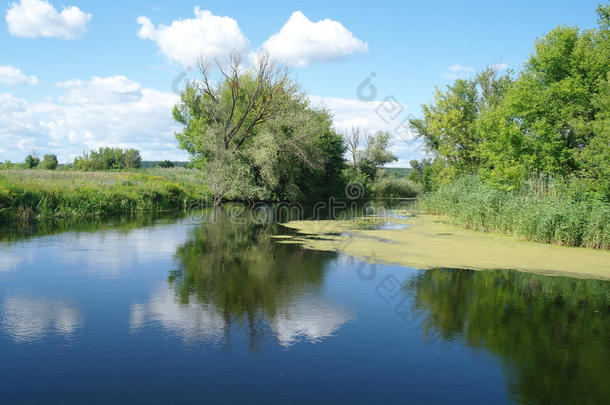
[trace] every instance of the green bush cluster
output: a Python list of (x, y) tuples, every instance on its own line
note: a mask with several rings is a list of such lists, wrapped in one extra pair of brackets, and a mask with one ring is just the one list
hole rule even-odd
[(415, 198), (421, 191), (421, 186), (404, 177), (385, 177), (377, 180), (371, 186), (372, 195), (378, 198)]
[(610, 205), (597, 195), (581, 191), (571, 183), (558, 180), (539, 178), (525, 181), (518, 190), (509, 191), (497, 189), (475, 176), (467, 175), (458, 178), (452, 182), (440, 187), (437, 191), (427, 194), (421, 201), (422, 208), (428, 212), (436, 214), (449, 215), (457, 224), (478, 230), (509, 233), (521, 238), (534, 241), (572, 246), (583, 246), (602, 249), (610, 249)]
[(76, 170), (94, 171), (99, 170), (124, 169), (140, 168), (142, 161), (139, 150), (133, 149), (128, 149), (124, 150), (120, 148), (101, 147), (96, 151), (85, 152), (82, 156), (76, 158), (72, 167)]

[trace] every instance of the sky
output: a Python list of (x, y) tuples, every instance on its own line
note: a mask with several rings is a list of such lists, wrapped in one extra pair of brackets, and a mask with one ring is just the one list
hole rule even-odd
[(230, 50), (240, 50), (246, 57), (262, 50), (291, 67), (293, 78), (299, 81), (314, 105), (324, 106), (332, 112), (336, 129), (343, 132), (355, 125), (369, 131), (388, 130), (395, 136), (392, 148), (400, 159), (393, 166), (406, 167), (410, 159), (424, 157), (425, 151), (404, 124), (409, 117), (421, 117), (421, 104), (431, 102), (435, 86), (442, 88), (460, 77), (470, 77), (490, 65), (518, 72), (532, 51), (535, 40), (560, 24), (588, 29), (596, 26), (595, 8), (601, 0), (483, 2), (467, 1), (268, 1), (264, 2), (216, 1), (146, 1), (124, 0), (119, 3), (81, 0), (2, 0), (0, 27), (0, 160), (22, 161), (29, 154), (55, 153), (61, 162), (69, 162), (84, 151), (106, 146), (139, 148), (145, 160), (188, 160), (188, 155), (177, 148), (174, 132), (181, 128), (172, 121), (171, 110), (186, 79), (198, 77), (194, 66), (198, 55), (221, 58)]

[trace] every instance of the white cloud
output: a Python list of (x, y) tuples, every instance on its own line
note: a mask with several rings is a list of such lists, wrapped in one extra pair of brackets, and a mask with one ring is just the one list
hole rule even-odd
[(12, 66), (0, 66), (0, 84), (13, 85), (20, 84), (24, 84), (35, 85), (39, 82), (37, 78), (38, 77), (25, 75), (21, 70)]
[(277, 313), (271, 321), (271, 326), (280, 344), (285, 347), (289, 347), (300, 341), (305, 340), (313, 343), (317, 343), (331, 336), (345, 324), (353, 319), (353, 317), (334, 304), (324, 301), (319, 295), (306, 295), (294, 299), (290, 304), (278, 309)]
[(273, 35), (263, 44), (263, 48), (273, 56), (293, 66), (306, 66), (314, 62), (340, 60), (351, 54), (359, 52), (364, 53), (368, 51), (368, 45), (357, 38), (339, 22), (328, 19), (322, 20), (315, 23), (310, 20), (300, 11), (295, 11), (279, 32)]
[(179, 335), (188, 343), (194, 343), (202, 340), (212, 343), (219, 342), (224, 334), (225, 323), (223, 318), (211, 304), (198, 303), (196, 296), (190, 297), (188, 305), (176, 301), (176, 293), (166, 284), (157, 289), (153, 294), (149, 303), (143, 304), (133, 304), (130, 309), (130, 328), (133, 334), (151, 321), (158, 323), (165, 329)]
[(68, 7), (59, 12), (47, 0), (22, 0), (18, 3), (11, 3), (5, 17), (10, 34), (17, 37), (26, 38), (51, 37), (66, 39), (73, 39), (78, 38), (84, 34), (87, 28), (87, 24), (91, 19), (91, 14), (85, 13), (75, 6)]
[(61, 101), (76, 104), (112, 104), (139, 101), (142, 97), (142, 90), (139, 84), (123, 76), (115, 76), (104, 78), (95, 76), (89, 81), (85, 81), (78, 79), (57, 83), (58, 88), (66, 89), (66, 95), (61, 97)]
[(248, 39), (241, 31), (236, 20), (229, 17), (215, 16), (212, 12), (195, 7), (195, 18), (176, 20), (168, 26), (160, 25), (156, 29), (150, 19), (144, 16), (140, 16), (137, 21), (141, 26), (138, 32), (138, 37), (156, 42), (162, 54), (170, 60), (178, 62), (186, 67), (193, 66), (199, 57), (219, 58), (231, 51), (242, 52), (246, 51), (249, 46)]
[(60, 299), (34, 298), (18, 295), (5, 298), (2, 307), (2, 329), (15, 341), (21, 343), (32, 342), (43, 338), (52, 332), (69, 339), (83, 322), (82, 315), (77, 307)]
[(88, 81), (74, 80), (57, 84), (66, 92), (58, 101), (30, 102), (18, 99), (9, 94), (0, 94), (0, 161), (7, 159), (19, 161), (27, 154), (32, 152), (57, 154), (61, 161), (70, 161), (85, 150), (106, 146), (131, 147), (139, 149), (146, 160), (186, 160), (187, 154), (178, 150), (174, 134), (178, 127), (172, 120), (171, 110), (179, 97), (174, 94), (145, 88), (122, 76), (103, 78), (95, 77)]
[(472, 67), (463, 66), (458, 64), (455, 64), (448, 67), (446, 71), (441, 75), (447, 79), (455, 79), (463, 77), (473, 73), (476, 70)]

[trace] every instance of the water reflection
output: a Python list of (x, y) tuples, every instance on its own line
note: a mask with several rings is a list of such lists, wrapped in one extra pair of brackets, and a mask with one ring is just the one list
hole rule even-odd
[[(273, 400), (288, 402), (296, 391), (305, 401), (398, 402), (407, 399), (417, 403), (477, 402), (564, 403), (610, 403), (610, 282), (519, 273), (454, 270), (419, 271), (398, 266), (373, 266), (330, 252), (311, 251), (277, 243), (269, 236), (283, 231), (274, 225), (227, 221), (221, 214), (213, 224), (194, 224), (184, 219), (133, 230), (131, 223), (89, 229), (85, 226), (63, 234), (37, 238), (29, 232), (21, 243), (17, 232), (0, 246), (0, 352), (3, 395), (12, 394), (7, 402), (82, 402), (81, 398), (65, 398), (77, 380), (81, 391), (104, 402), (192, 402), (193, 397), (210, 397), (210, 402), (269, 401), (268, 390), (274, 390)], [(45, 398), (31, 398), (31, 386), (37, 386)], [(75, 350), (63, 350), (66, 338)], [(382, 284), (390, 275), (396, 284)], [(117, 397), (131, 392), (132, 398)]]
[(207, 343), (218, 343), (222, 337), (225, 324), (223, 319), (211, 304), (200, 303), (195, 300), (190, 300), (188, 304), (181, 304), (175, 298), (175, 293), (166, 285), (156, 290), (153, 294), (149, 303), (145, 304), (133, 304), (130, 309), (130, 326), (132, 333), (136, 333), (146, 324), (151, 321), (160, 323), (163, 328), (179, 335), (188, 343), (203, 341)]
[(280, 345), (284, 347), (288, 347), (304, 339), (314, 343), (331, 336), (340, 329), (342, 325), (355, 318), (333, 303), (326, 301), (320, 297), (319, 293), (313, 294), (305, 294), (294, 299), (294, 301), (279, 309), (275, 316), (270, 322), (273, 330)]
[(559, 277), (549, 277), (526, 273), (506, 271), (484, 272), (477, 271), (434, 270), (421, 273), (405, 284), (404, 291), (415, 298), (414, 305), (427, 313), (423, 329), (439, 331), (445, 341), (457, 341), (477, 350), (484, 349), (498, 357), (505, 364), (509, 392), (514, 399), (522, 403), (603, 403), (610, 398), (610, 282)]
[[(190, 239), (178, 248), (175, 255), (179, 267), (168, 277), (168, 289), (161, 289), (154, 294), (149, 303), (132, 307), (132, 327), (137, 328), (148, 317), (159, 322), (166, 328), (174, 331), (188, 340), (199, 338), (214, 341), (221, 336), (228, 341), (231, 329), (238, 328), (246, 333), (251, 349), (257, 349), (272, 336), (285, 348), (302, 339), (314, 342), (331, 335), (352, 317), (336, 304), (322, 297), (321, 287), (324, 282), (327, 263), (335, 258), (337, 254), (309, 251), (275, 243), (270, 236), (278, 232), (276, 225), (249, 222), (231, 221), (223, 213), (218, 213), (215, 222), (194, 228)], [(173, 295), (170, 299), (170, 289)]]
[(2, 329), (15, 341), (21, 343), (33, 342), (41, 339), (49, 334), (54, 333), (64, 338), (70, 338), (82, 322), (82, 317), (79, 310), (75, 305), (59, 299), (41, 298), (33, 298), (22, 295), (14, 295), (4, 299), (2, 307)]

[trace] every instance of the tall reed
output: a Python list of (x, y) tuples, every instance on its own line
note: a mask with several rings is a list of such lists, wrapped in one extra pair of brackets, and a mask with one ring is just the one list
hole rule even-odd
[(576, 184), (550, 179), (534, 178), (524, 183), (518, 191), (507, 191), (494, 188), (475, 176), (463, 176), (431, 193), (424, 196), (421, 200), (421, 207), (429, 213), (446, 215), (459, 225), (478, 230), (508, 233), (527, 240), (571, 246), (583, 246), (601, 249), (610, 249), (610, 205), (599, 196), (579, 192)]

